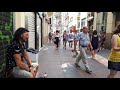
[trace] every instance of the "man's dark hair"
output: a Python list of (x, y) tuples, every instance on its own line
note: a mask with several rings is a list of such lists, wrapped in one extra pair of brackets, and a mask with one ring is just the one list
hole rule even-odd
[(80, 29), (80, 32), (84, 31), (82, 30), (84, 29)]
[(116, 34), (120, 33), (120, 24), (118, 25), (116, 26), (118, 27), (116, 27), (114, 32), (112, 33)]
[(58, 29), (57, 31), (56, 29), (56, 33), (59, 33)]
[(88, 26), (84, 27), (83, 26), (83, 30), (89, 27), (86, 27)]
[(93, 33), (93, 35), (97, 35), (97, 30), (94, 30)]
[(21, 27), (19, 28), (15, 31), (13, 41), (19, 41), (20, 37), (21, 39), (21, 34), (25, 33), (26, 32), (30, 32), (25, 28)]

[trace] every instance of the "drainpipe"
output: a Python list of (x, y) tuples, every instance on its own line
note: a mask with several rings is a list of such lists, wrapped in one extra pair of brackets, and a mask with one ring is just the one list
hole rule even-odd
[(37, 47), (37, 17), (36, 12), (34, 12), (35, 18), (35, 49), (39, 49)]
[(46, 13), (42, 12), (42, 17), (43, 15), (42, 22), (42, 30), (41, 34), (42, 36), (42, 47), (44, 43), (44, 42), (43, 38), (44, 40), (44, 31), (43, 33), (44, 27), (44, 22), (45, 14)]
[[(41, 21), (41, 47), (43, 47), (43, 21), (41, 17), (39, 16), (41, 16), (38, 12), (39, 17)], [(43, 14), (43, 13), (42, 12), (42, 14)]]

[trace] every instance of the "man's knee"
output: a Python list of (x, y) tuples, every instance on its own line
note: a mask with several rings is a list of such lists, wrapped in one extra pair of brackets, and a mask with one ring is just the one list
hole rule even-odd
[(35, 78), (35, 76), (31, 73), (29, 77), (31, 78)]
[(115, 74), (116, 76), (117, 71), (111, 70), (110, 73), (110, 75), (114, 76)]
[(40, 66), (37, 66), (36, 69), (36, 71), (38, 71), (38, 67)]
[(38, 71), (38, 65), (35, 69), (35, 73), (39, 72)]

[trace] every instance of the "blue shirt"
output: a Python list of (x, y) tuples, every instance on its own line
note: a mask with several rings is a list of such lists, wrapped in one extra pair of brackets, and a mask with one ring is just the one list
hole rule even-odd
[(83, 32), (79, 32), (77, 36), (77, 39), (80, 40), (80, 34)]
[(86, 34), (85, 34), (82, 32), (81, 31), (78, 35), (79, 43), (79, 45), (84, 46), (88, 46), (90, 42), (90, 38), (88, 33)]

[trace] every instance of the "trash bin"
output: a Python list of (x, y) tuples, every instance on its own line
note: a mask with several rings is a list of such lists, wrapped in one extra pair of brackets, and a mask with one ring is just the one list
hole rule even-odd
[(39, 51), (32, 48), (29, 48), (25, 51), (27, 51), (28, 55), (29, 56), (33, 63), (38, 63), (38, 58), (39, 52), (38, 54)]

